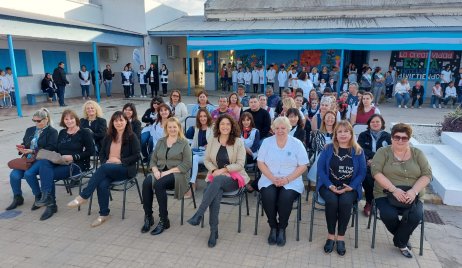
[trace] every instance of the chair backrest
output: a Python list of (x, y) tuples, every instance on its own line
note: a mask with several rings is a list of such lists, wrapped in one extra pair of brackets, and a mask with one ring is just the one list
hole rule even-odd
[(187, 104), (187, 111), (190, 116), (192, 113), (193, 108), (197, 105), (195, 104)]
[(185, 135), (186, 133), (186, 132), (190, 127), (195, 125), (196, 123), (196, 117), (194, 116), (189, 116), (185, 119), (184, 130)]
[(368, 125), (366, 124), (356, 124), (353, 126), (353, 130), (355, 134), (355, 138), (357, 139), (360, 133), (365, 131), (366, 129), (367, 131)]

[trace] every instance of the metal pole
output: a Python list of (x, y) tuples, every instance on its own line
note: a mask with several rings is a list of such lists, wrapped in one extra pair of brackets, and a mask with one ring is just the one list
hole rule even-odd
[(20, 94), (20, 90), (17, 75), (16, 65), (14, 53), (14, 49), (12, 37), (11, 35), (7, 35), (10, 59), (13, 76), (15, 91), (15, 96), (17, 111), (18, 116), (20, 117), (24, 116), (22, 114), (22, 108)]
[(189, 65), (190, 59), (190, 51), (188, 43), (189, 39), (189, 36), (187, 36), (187, 47), (186, 63), (187, 77), (188, 87), (188, 91), (187, 95), (190, 96), (191, 94), (191, 87), (190, 70), (190, 63)]
[(100, 104), (100, 94), (99, 75), (99, 66), (98, 57), (96, 41), (92, 43), (93, 51), (94, 67), (95, 85), (95, 92), (98, 104), (99, 102)]
[(426, 70), (425, 83), (423, 95), (422, 97), (424, 101), (426, 90), (427, 92), (427, 86), (429, 74), (431, 62), (431, 56), (432, 52), (430, 49), (428, 52), (427, 63)]
[(266, 94), (266, 81), (267, 83), (266, 79), (267, 73), (266, 74), (267, 62), (267, 49), (265, 49), (264, 52), (264, 84), (263, 93)]
[(342, 49), (341, 52), (340, 66), (339, 77), (339, 81), (337, 81), (337, 92), (339, 96), (340, 94), (340, 90), (343, 86), (343, 78), (344, 60), (344, 49)]

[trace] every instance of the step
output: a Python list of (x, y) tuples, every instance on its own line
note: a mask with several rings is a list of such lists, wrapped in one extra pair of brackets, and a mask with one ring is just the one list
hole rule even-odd
[[(446, 164), (447, 167), (451, 170), (453, 174), (462, 174), (462, 148), (459, 150), (450, 145), (434, 145), (434, 152), (433, 150), (434, 155), (438, 157), (442, 162)], [(462, 178), (461, 181), (462, 183)]]
[(447, 145), (451, 146), (456, 149), (460, 152), (462, 153), (462, 133), (454, 132), (442, 132), (441, 137), (442, 142)]

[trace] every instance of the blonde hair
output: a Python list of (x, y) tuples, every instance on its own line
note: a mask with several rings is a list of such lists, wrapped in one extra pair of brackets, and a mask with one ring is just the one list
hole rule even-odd
[(287, 135), (291, 129), (291, 125), (289, 119), (287, 117), (283, 116), (279, 117), (277, 117), (273, 122), (271, 126), (271, 128), (274, 132), (276, 128), (276, 127), (280, 125), (285, 125), (287, 129)]
[(168, 123), (170, 123), (172, 122), (176, 124), (179, 130), (179, 131), (178, 135), (179, 139), (185, 139), (184, 133), (180, 122), (179, 121), (176, 117), (171, 117), (169, 118), (168, 118), (164, 126), (164, 136), (167, 137), (168, 137)]
[(86, 101), (83, 106), (83, 118), (88, 119), (88, 115), (86, 111), (86, 107), (90, 105), (94, 107), (96, 112), (96, 117), (103, 117), (103, 114), (102, 109), (98, 103), (92, 100), (88, 100), (90, 101)]
[(356, 142), (354, 131), (352, 126), (349, 121), (345, 120), (342, 120), (336, 124), (333, 134), (333, 139), (332, 137), (334, 150), (337, 154), (338, 153), (339, 145), (337, 138), (337, 133), (338, 129), (342, 127), (346, 129), (346, 130), (350, 132), (351, 136), (350, 140), (347, 147), (355, 149), (354, 150), (356, 155), (360, 155), (362, 153), (362, 149), (360, 145)]
[(287, 109), (292, 108), (297, 108), (294, 100), (292, 97), (289, 97), (282, 100), (283, 107), (287, 107)]
[(327, 133), (326, 121), (326, 117), (329, 113), (330, 114), (334, 116), (334, 123), (333, 128), (334, 130), (337, 122), (337, 117), (335, 112), (328, 110), (324, 115), (321, 122), (321, 126), (319, 128), (320, 131), (326, 133)]

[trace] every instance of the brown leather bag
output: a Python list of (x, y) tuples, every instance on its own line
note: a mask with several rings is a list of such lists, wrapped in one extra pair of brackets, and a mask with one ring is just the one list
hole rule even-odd
[(33, 153), (30, 158), (28, 158), (24, 155), (23, 157), (14, 159), (9, 161), (8, 163), (8, 167), (11, 169), (21, 170), (25, 171), (28, 170), (35, 161), (35, 156)]

